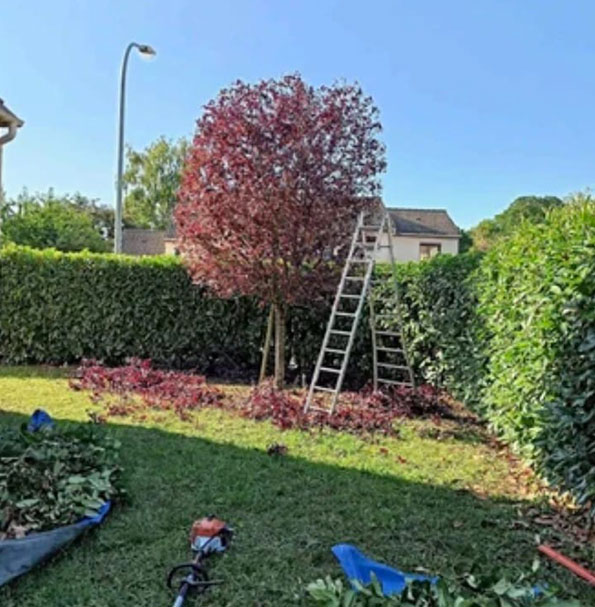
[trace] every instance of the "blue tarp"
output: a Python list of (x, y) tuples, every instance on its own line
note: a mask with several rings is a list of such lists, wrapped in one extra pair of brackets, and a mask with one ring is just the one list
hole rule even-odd
[(370, 584), (372, 572), (380, 583), (384, 594), (388, 596), (402, 592), (408, 581), (416, 580), (436, 583), (438, 577), (430, 577), (418, 574), (406, 573), (368, 558), (354, 546), (349, 544), (338, 544), (332, 547), (332, 551), (349, 580), (357, 580), (363, 584)]
[[(0, 586), (14, 578), (23, 574), (59, 550), (80, 535), (85, 529), (100, 524), (110, 510), (111, 502), (107, 501), (100, 509), (97, 515), (90, 517), (86, 517), (77, 523), (44, 532), (30, 534), (21, 539), (8, 540), (0, 541)], [(37, 410), (31, 417), (28, 427), (31, 431), (36, 431), (45, 426), (53, 426), (53, 422), (48, 414), (41, 410)]]

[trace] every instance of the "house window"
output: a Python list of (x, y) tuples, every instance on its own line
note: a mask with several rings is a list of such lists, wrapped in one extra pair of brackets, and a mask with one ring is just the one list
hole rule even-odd
[(428, 259), (433, 257), (441, 253), (441, 244), (435, 243), (420, 243), (420, 260)]

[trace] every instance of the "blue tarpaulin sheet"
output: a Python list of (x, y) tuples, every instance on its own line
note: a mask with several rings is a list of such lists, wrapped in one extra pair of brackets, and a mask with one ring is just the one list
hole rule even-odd
[[(97, 515), (90, 517), (86, 517), (74, 524), (57, 528), (46, 532), (32, 533), (21, 539), (17, 539), (0, 541), (0, 586), (18, 576), (22, 575), (78, 537), (85, 529), (100, 524), (110, 510), (111, 504), (108, 500), (100, 509)], [(38, 409), (31, 417), (28, 427), (31, 431), (36, 431), (45, 426), (53, 426), (53, 422), (48, 414)]]
[(418, 574), (406, 573), (373, 560), (367, 557), (354, 546), (349, 544), (338, 544), (332, 547), (332, 551), (349, 580), (357, 580), (365, 585), (371, 582), (372, 572), (380, 583), (384, 594), (388, 596), (402, 592), (409, 580), (428, 581), (436, 583), (438, 577), (430, 577)]

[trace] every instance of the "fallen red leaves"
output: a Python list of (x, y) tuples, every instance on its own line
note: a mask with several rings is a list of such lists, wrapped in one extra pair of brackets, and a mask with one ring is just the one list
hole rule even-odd
[(271, 382), (266, 382), (254, 387), (247, 398), (225, 398), (222, 392), (214, 387), (208, 386), (204, 377), (187, 373), (155, 369), (149, 360), (131, 359), (125, 367), (108, 368), (95, 361), (85, 361), (70, 385), (75, 390), (90, 390), (93, 402), (103, 404), (106, 415), (142, 415), (146, 409), (173, 411), (183, 419), (188, 419), (190, 411), (209, 406), (228, 409), (243, 417), (255, 420), (267, 420), (283, 430), (294, 428), (305, 430), (325, 427), (358, 435), (379, 434), (398, 437), (399, 430), (394, 421), (400, 418), (423, 417), (453, 417), (453, 411), (446, 405), (442, 394), (430, 386), (421, 386), (415, 390), (405, 387), (396, 387), (384, 393), (367, 390), (342, 395), (333, 415), (319, 411), (304, 412), (304, 395), (302, 391), (276, 390)]
[(139, 413), (146, 408), (158, 410), (172, 410), (183, 419), (188, 419), (188, 412), (205, 406), (221, 406), (223, 394), (217, 389), (207, 385), (204, 376), (196, 375), (173, 371), (166, 371), (153, 368), (151, 361), (132, 358), (126, 366), (110, 368), (92, 360), (83, 361), (75, 379), (71, 380), (70, 387), (76, 390), (90, 390), (92, 394), (91, 398), (93, 402), (103, 404), (107, 415), (128, 415)]

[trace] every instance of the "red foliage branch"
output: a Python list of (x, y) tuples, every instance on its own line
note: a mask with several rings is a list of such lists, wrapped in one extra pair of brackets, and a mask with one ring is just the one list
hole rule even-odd
[(284, 305), (318, 298), (324, 289), (333, 288), (335, 271), (329, 261), (342, 255), (340, 248), (348, 242), (354, 217), (380, 193), (379, 174), (385, 169), (384, 146), (377, 138), (381, 129), (377, 109), (357, 85), (337, 85), (315, 89), (304, 82), (299, 75), (290, 75), (278, 80), (268, 80), (252, 85), (238, 81), (206, 105), (187, 158), (175, 214), (181, 252), (194, 279), (210, 286), (219, 296), (254, 295), (264, 302)]

